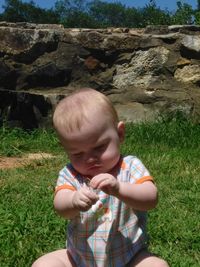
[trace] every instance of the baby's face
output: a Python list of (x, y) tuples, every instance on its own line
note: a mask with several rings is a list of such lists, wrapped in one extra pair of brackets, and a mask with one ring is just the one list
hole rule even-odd
[(74, 133), (67, 134), (67, 138), (63, 144), (68, 154), (70, 160), (74, 168), (80, 173), (84, 175), (93, 177), (98, 174), (108, 172), (112, 170), (118, 162), (120, 157), (120, 144), (123, 140), (124, 134), (124, 123), (119, 121), (117, 129), (112, 125), (100, 117), (95, 119), (92, 123), (85, 123), (81, 129), (73, 132)]

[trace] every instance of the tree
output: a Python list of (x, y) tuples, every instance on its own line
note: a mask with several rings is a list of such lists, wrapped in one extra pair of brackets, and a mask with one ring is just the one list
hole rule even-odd
[(122, 27), (125, 19), (125, 6), (123, 5), (119, 2), (113, 3), (109, 3), (97, 0), (93, 0), (89, 5), (89, 12), (90, 16), (92, 16), (101, 27)]
[(126, 8), (124, 17), (123, 24), (124, 27), (133, 28), (139, 28), (143, 27), (143, 18), (142, 14), (139, 9), (133, 8)]
[(195, 13), (190, 5), (182, 2), (183, 1), (177, 1), (177, 9), (175, 13), (172, 17), (172, 24), (178, 24), (182, 25), (193, 24), (193, 17), (195, 14), (193, 13)]
[(3, 5), (4, 11), (1, 18), (1, 19), (10, 22), (22, 22), (43, 23), (58, 23), (59, 21), (56, 13), (51, 9), (47, 10), (40, 8), (35, 5), (34, 1), (31, 1), (27, 3), (24, 3), (20, 0), (6, 0), (4, 7)]
[(36, 5), (33, 0), (25, 3), (20, 0), (5, 0), (4, 11), (0, 16), (0, 20), (3, 20), (11, 22), (18, 22), (47, 23), (60, 23), (67, 27), (94, 28), (117, 27), (145, 27), (148, 25), (160, 25), (183, 24), (189, 24), (193, 23), (200, 24), (200, 0), (197, 1), (197, 10), (193, 10), (191, 6), (182, 1), (177, 1), (177, 9), (174, 13), (170, 13), (167, 9), (163, 10), (156, 6), (156, 0), (149, 0), (149, 3), (145, 7), (141, 8), (127, 7), (120, 2), (109, 3), (105, 1), (97, 0), (57, 0), (53, 9), (43, 9)]
[(95, 20), (90, 16), (89, 15), (87, 11), (87, 5), (86, 1), (82, 0), (73, 0), (75, 1), (67, 0), (60, 0), (55, 2), (55, 11), (60, 20), (60, 24), (61, 22), (65, 27), (69, 27), (74, 28), (72, 27), (94, 28), (96, 25)]
[(200, 0), (197, 0), (197, 8), (194, 12), (194, 21), (196, 25), (200, 25)]
[(65, 27), (74, 28), (97, 28), (98, 26), (98, 25), (94, 19), (85, 12), (79, 11), (78, 10), (76, 11), (74, 10), (70, 15), (65, 18), (62, 19), (61, 22)]
[(197, 0), (197, 10), (200, 11), (200, 0)]
[(62, 20), (69, 16), (75, 12), (85, 12), (87, 8), (86, 9), (87, 5), (84, 0), (59, 0), (55, 2), (55, 8), (54, 8), (56, 12), (59, 16), (60, 19)]
[(162, 11), (158, 6), (157, 8), (156, 3), (154, 0), (150, 0), (149, 3), (144, 8), (140, 9), (140, 10), (142, 17), (142, 27), (144, 27), (148, 25), (169, 25), (171, 22), (170, 14), (168, 10)]

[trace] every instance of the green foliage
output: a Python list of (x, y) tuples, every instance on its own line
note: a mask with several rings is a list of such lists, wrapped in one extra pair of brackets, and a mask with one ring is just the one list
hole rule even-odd
[(197, 6), (198, 4), (197, 10), (193, 10), (191, 5), (187, 4), (182, 1), (177, 1), (177, 10), (174, 12), (169, 12), (167, 9), (163, 10), (158, 7), (155, 0), (149, 0), (149, 2), (146, 6), (142, 8), (128, 7), (124, 5), (119, 1), (108, 3), (107, 1), (95, 0), (91, 1), (77, 0), (56, 0), (54, 8), (48, 9), (43, 9), (35, 5), (34, 1), (24, 2), (21, 0), (5, 0), (4, 11), (0, 16), (0, 20), (4, 20), (12, 22), (21, 22), (21, 21), (37, 23), (60, 23), (67, 27), (99, 28), (112, 27), (125, 27), (134, 28), (145, 27), (148, 25), (156, 25), (187, 24), (195, 23), (199, 25), (199, 6), (200, 2), (198, 1)]
[(108, 27), (114, 25), (119, 28), (122, 24), (123, 19), (124, 21), (125, 15), (125, 6), (120, 3), (116, 2), (117, 3), (108, 3), (104, 1), (94, 0), (96, 1), (91, 2), (89, 6), (89, 14), (93, 17), (94, 17), (98, 24), (102, 27)]
[(194, 19), (195, 25), (200, 25), (200, 10), (197, 10), (194, 14)]
[(31, 132), (26, 132), (19, 128), (10, 129), (10, 128), (5, 127), (1, 127), (0, 130), (0, 137), (1, 141), (0, 146), (0, 156), (4, 155), (5, 156), (21, 156), (28, 151), (31, 152), (37, 152), (46, 151), (51, 152), (53, 149), (54, 153), (58, 152), (58, 141), (56, 135), (53, 130), (37, 129)]
[[(65, 241), (65, 221), (60, 219), (55, 213), (53, 209), (53, 197), (54, 187), (57, 175), (56, 171), (58, 162), (59, 160), (55, 159), (50, 161), (44, 161), (37, 165), (33, 165), (27, 166), (21, 169), (17, 169), (8, 171), (0, 171), (1, 193), (0, 199), (1, 203), (0, 210), (0, 245), (1, 249), (0, 256), (1, 267), (10, 267), (19, 266), (24, 267), (31, 266), (31, 264), (38, 255), (48, 250), (54, 250), (55, 248), (64, 247)], [(40, 240), (43, 242), (38, 246)]]
[(60, 19), (63, 19), (71, 15), (75, 12), (81, 12), (79, 11), (85, 12), (86, 7), (85, 2), (86, 1), (80, 0), (71, 1), (69, 0), (57, 0), (55, 4), (55, 10), (58, 15), (59, 15)]
[(172, 24), (179, 24), (183, 25), (192, 24), (193, 22), (193, 18), (194, 12), (192, 8), (189, 4), (183, 3), (181, 2), (183, 1), (178, 1), (177, 3), (177, 7), (178, 7), (175, 13), (172, 17)]
[(140, 10), (135, 8), (129, 8), (127, 7), (124, 12), (123, 25), (124, 27), (131, 28), (139, 28), (143, 27), (144, 23), (143, 25), (143, 16)]
[(151, 2), (142, 9), (141, 10), (143, 24), (142, 26), (144, 27), (148, 25), (170, 25), (171, 21), (170, 13), (166, 10), (164, 11), (157, 7), (155, 1), (149, 1)]
[[(173, 149), (173, 148), (177, 149), (179, 148), (186, 151), (192, 151), (199, 147), (200, 149), (199, 137), (200, 139), (200, 125), (196, 125), (186, 118), (181, 114), (177, 114), (175, 117), (165, 116), (156, 122), (152, 123), (150, 122), (146, 123), (134, 124), (129, 124), (127, 127), (127, 137), (129, 146), (133, 141), (134, 145), (133, 150), (135, 150), (135, 144), (139, 144), (139, 146), (143, 145), (150, 148), (155, 147), (159, 147), (164, 149), (165, 147)], [(135, 151), (130, 151), (131, 154)]]
[(74, 28), (72, 27), (79, 28), (96, 28), (98, 25), (95, 20), (86, 13), (81, 11), (75, 10), (70, 12), (72, 13), (62, 19), (61, 22), (66, 28)]
[[(126, 128), (126, 140), (122, 148), (123, 154), (132, 154), (138, 156), (152, 173), (159, 189), (159, 203), (156, 209), (150, 212), (148, 228), (150, 237), (150, 247), (151, 251), (166, 259), (170, 266), (179, 266), (183, 267), (194, 266), (199, 266), (200, 258), (199, 252), (200, 248), (200, 208), (199, 204), (200, 170), (199, 160), (200, 156), (200, 125), (196, 125), (179, 115), (172, 119), (168, 117), (154, 123), (128, 124)], [(66, 157), (60, 147), (53, 131), (38, 130), (32, 133), (28, 133), (18, 129), (12, 129), (3, 128), (0, 137), (8, 148), (17, 146), (23, 154), (35, 151), (50, 152), (57, 157), (29, 164), (20, 168), (7, 170), (0, 170), (0, 257), (1, 267), (11, 267), (16, 266), (25, 267), (30, 266), (34, 259), (45, 253), (65, 247), (65, 232), (66, 222), (57, 216), (53, 210), (53, 200), (54, 188), (59, 170), (66, 164)], [(15, 155), (15, 149), (10, 153)], [(7, 155), (6, 149), (2, 154)]]
[(22, 22), (43, 23), (57, 23), (60, 21), (59, 20), (56, 14), (52, 9), (46, 10), (36, 6), (33, 0), (28, 3), (24, 3), (20, 0), (6, 0), (5, 3), (4, 8), (4, 12), (1, 16), (1, 20), (3, 20), (11, 22)]
[(96, 26), (94, 18), (90, 16), (87, 12), (87, 6), (85, 2), (86, 1), (80, 0), (72, 1), (64, 0), (60, 0), (55, 2), (55, 11), (56, 13), (60, 19), (60, 23), (62, 23), (65, 27), (74, 28), (72, 27), (82, 28), (80, 27), (87, 28), (95, 28)]

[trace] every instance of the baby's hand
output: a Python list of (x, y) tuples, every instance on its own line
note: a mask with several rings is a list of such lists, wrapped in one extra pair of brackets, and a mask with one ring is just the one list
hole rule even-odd
[(93, 177), (90, 182), (90, 186), (94, 189), (99, 189), (103, 191), (107, 194), (112, 195), (117, 195), (119, 191), (119, 183), (117, 179), (113, 175), (106, 173), (102, 173), (104, 174), (100, 174)]
[(96, 203), (98, 200), (99, 199), (98, 196), (85, 185), (81, 188), (82, 189), (76, 191), (73, 196), (72, 201), (73, 206), (80, 211), (86, 211), (90, 209), (92, 205)]

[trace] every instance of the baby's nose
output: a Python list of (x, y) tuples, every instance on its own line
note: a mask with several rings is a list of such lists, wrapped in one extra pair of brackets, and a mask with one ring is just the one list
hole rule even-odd
[(97, 155), (93, 154), (89, 154), (87, 157), (87, 161), (88, 163), (92, 163), (97, 161)]

